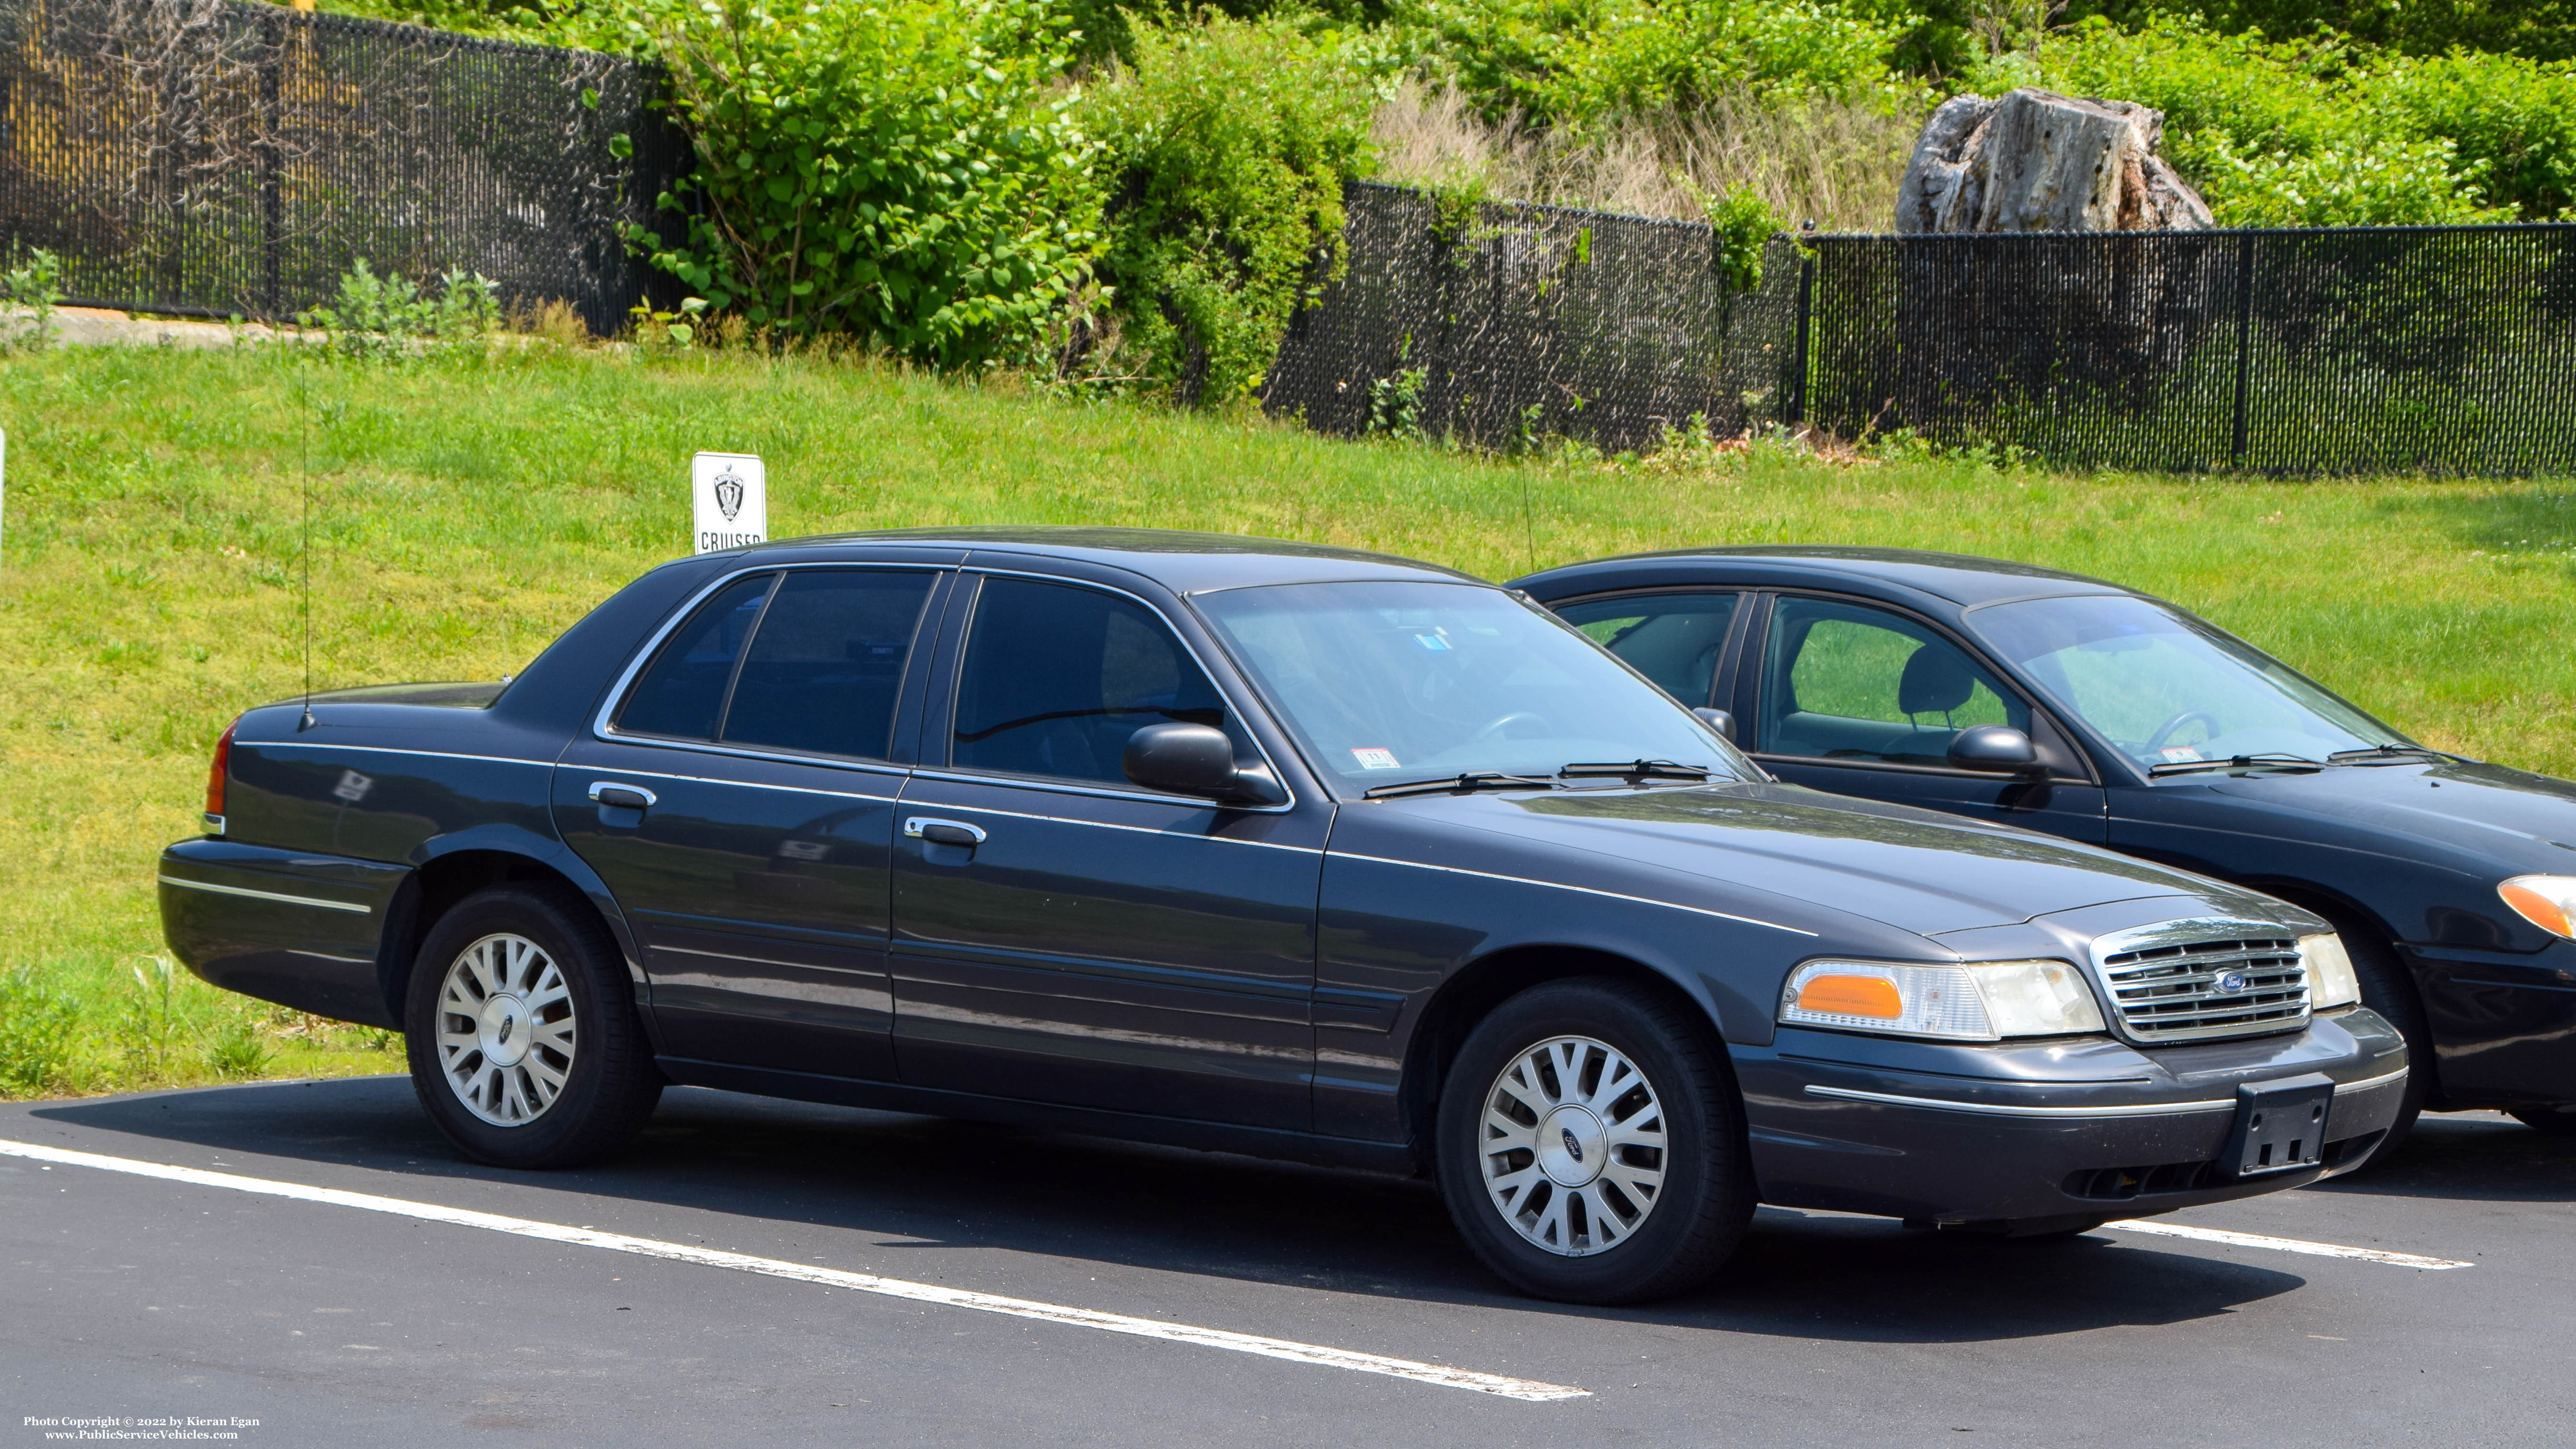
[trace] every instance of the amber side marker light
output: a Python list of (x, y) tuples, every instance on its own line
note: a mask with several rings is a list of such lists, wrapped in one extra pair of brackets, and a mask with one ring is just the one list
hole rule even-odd
[(1808, 1011), (1894, 1020), (1903, 1014), (1903, 1002), (1897, 986), (1886, 978), (1855, 975), (1820, 975), (1803, 984), (1797, 998), (1797, 1007)]
[(2576, 898), (2576, 879), (2552, 876), (2526, 876), (2507, 880), (2498, 886), (2499, 896), (2519, 915), (2544, 930), (2563, 938), (2576, 938)]

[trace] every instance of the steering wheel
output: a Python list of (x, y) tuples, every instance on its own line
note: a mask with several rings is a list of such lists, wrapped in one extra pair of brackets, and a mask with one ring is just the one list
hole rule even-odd
[(1544, 725), (1548, 722), (1535, 712), (1523, 710), (1505, 714), (1488, 723), (1471, 736), (1468, 744), (1482, 744), (1499, 736), (1510, 726), (1524, 721)]
[(2167, 720), (2148, 740), (2145, 748), (2152, 750), (2162, 747), (2170, 737), (2193, 720), (2199, 721), (2213, 738), (2218, 732), (2216, 722), (2208, 712), (2198, 709), (2185, 709)]

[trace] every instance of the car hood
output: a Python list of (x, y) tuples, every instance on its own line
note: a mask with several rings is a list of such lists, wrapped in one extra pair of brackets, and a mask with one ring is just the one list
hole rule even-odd
[(1760, 783), (1678, 789), (1418, 797), (1400, 805), (1452, 827), (1507, 836), (1519, 852), (1553, 856), (1547, 868), (1575, 871), (1581, 884), (1661, 899), (1705, 901), (1712, 883), (1727, 897), (1767, 896), (1762, 913), (1783, 923), (1833, 913), (1858, 916), (1923, 936), (2007, 924), (2102, 903), (2162, 896), (2175, 897), (2174, 915), (2253, 912), (2259, 920), (2281, 915), (2279, 902), (2219, 882), (2029, 831), (1976, 823), (1930, 811), (1827, 794), (1788, 784)]
[(2313, 774), (2267, 773), (2211, 781), (2211, 792), (2230, 801), (2309, 818), (2326, 818), (2345, 830), (2357, 828), (2384, 833), (2398, 851), (2418, 854), (2426, 844), (2474, 855), (2503, 873), (2552, 872), (2576, 875), (2576, 784), (2491, 764), (2447, 761), (2334, 767)]

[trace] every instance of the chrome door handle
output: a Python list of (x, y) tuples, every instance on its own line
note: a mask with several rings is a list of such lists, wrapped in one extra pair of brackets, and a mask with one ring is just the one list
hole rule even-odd
[(921, 839), (931, 843), (961, 846), (971, 848), (985, 842), (987, 834), (982, 828), (968, 823), (929, 817), (909, 817), (904, 821), (903, 834), (908, 838)]
[(657, 797), (653, 792), (640, 786), (602, 781), (592, 783), (588, 789), (588, 798), (596, 804), (606, 807), (644, 810), (656, 803)]

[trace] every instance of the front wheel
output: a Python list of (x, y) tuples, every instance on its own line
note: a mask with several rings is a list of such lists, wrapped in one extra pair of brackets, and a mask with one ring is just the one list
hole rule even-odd
[(1670, 1295), (1697, 1285), (1731, 1254), (1747, 1227), (1754, 1203), (1740, 1100), (1714, 1035), (1692, 1022), (1686, 1007), (1621, 982), (1580, 979), (1541, 984), (1502, 1004), (1471, 1033), (1448, 1072), (1439, 1106), (1435, 1147), (1438, 1180), (1459, 1230), (1485, 1266), (1521, 1290), (1543, 1298), (1590, 1304), (1630, 1303)]
[(406, 1004), (407, 1057), (417, 1096), (433, 1121), (461, 1152), (484, 1163), (513, 1168), (556, 1168), (590, 1161), (622, 1145), (652, 1112), (662, 1089), (616, 947), (593, 911), (568, 891), (514, 884), (484, 890), (459, 903), (436, 922), (416, 957)]

